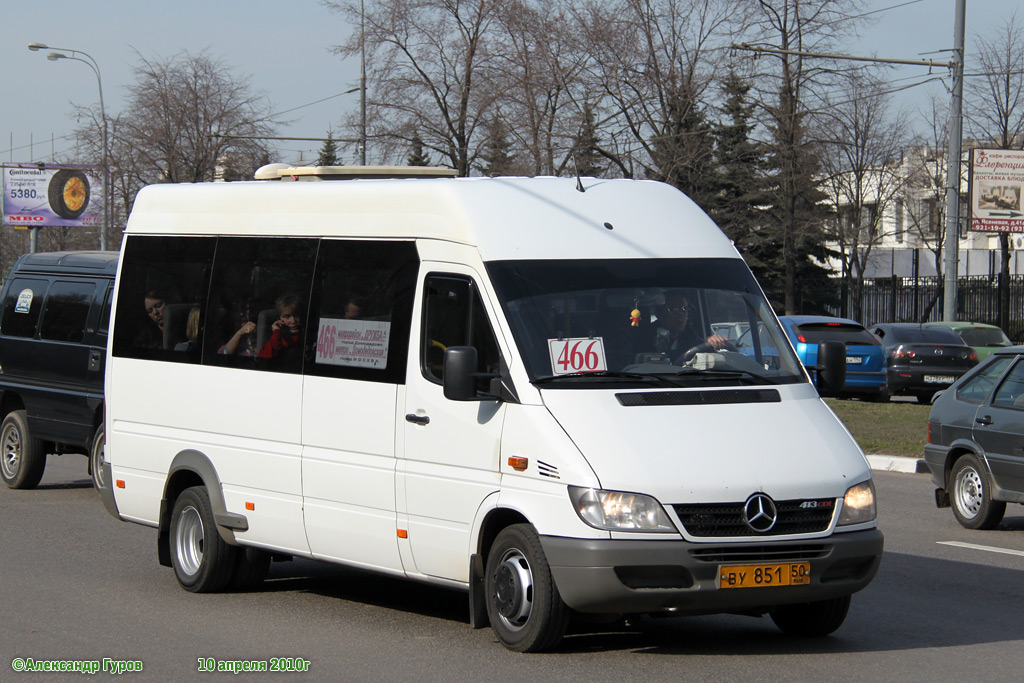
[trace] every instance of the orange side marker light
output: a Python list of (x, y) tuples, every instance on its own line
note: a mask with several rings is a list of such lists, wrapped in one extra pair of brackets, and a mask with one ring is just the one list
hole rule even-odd
[(529, 461), (527, 457), (510, 456), (508, 460), (508, 465), (515, 470), (521, 472), (527, 470)]
[(116, 487), (119, 488), (124, 489), (125, 487), (125, 481), (123, 480), (118, 479), (117, 481), (116, 479)]
[(397, 529), (397, 537), (401, 539), (407, 539), (408, 537), (408, 531), (405, 529)]
[(249, 501), (245, 502), (245, 509), (251, 511), (255, 510), (255, 506), (253, 502), (247, 502)]

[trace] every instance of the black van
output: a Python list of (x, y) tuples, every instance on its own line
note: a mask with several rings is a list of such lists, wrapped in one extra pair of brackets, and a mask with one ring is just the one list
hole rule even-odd
[(103, 428), (103, 381), (111, 297), (119, 252), (55, 252), (22, 255), (15, 263), (0, 293), (0, 474), (9, 488), (31, 489), (41, 481), (48, 453), (81, 453), (89, 456), (89, 470), (97, 489), (102, 488)]

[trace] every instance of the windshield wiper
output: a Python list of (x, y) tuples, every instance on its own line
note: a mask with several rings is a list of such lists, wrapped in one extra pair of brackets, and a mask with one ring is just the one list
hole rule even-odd
[(565, 379), (588, 379), (592, 378), (623, 379), (635, 380), (647, 383), (655, 383), (662, 386), (674, 386), (672, 383), (660, 374), (648, 374), (614, 371), (602, 371), (598, 372), (582, 372), (557, 375), (539, 378), (533, 381), (534, 384), (543, 384)]
[(761, 384), (772, 384), (770, 379), (756, 373), (745, 370), (701, 370), (689, 367), (684, 367), (670, 375), (675, 377), (700, 378), (706, 378), (710, 379), (719, 378), (747, 378), (752, 379)]

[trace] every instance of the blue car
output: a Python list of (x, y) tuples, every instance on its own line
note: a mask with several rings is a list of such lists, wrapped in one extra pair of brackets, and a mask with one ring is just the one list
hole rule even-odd
[(882, 345), (865, 327), (853, 320), (826, 316), (784, 316), (779, 318), (801, 361), (807, 368), (818, 365), (817, 352), (819, 343), (828, 340), (837, 340), (845, 343), (847, 369), (845, 386), (840, 396), (846, 398), (855, 397), (873, 401), (888, 401), (890, 396), (887, 381), (887, 371), (886, 360)]

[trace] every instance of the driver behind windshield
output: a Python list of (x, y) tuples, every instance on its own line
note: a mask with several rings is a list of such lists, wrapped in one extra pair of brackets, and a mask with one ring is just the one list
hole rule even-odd
[(699, 330), (687, 325), (689, 313), (689, 303), (684, 292), (680, 290), (668, 290), (665, 294), (665, 302), (655, 308), (655, 324), (657, 328), (655, 340), (655, 347), (657, 351), (676, 359), (689, 350), (704, 343), (716, 350), (726, 347), (727, 339), (720, 335), (716, 334), (703, 338)]

